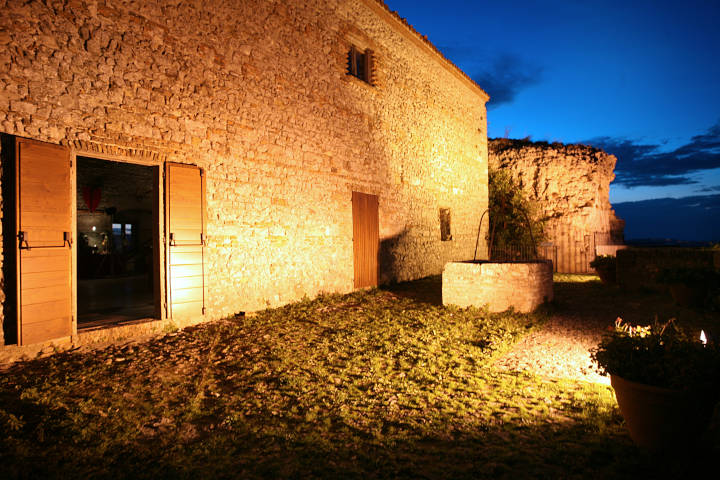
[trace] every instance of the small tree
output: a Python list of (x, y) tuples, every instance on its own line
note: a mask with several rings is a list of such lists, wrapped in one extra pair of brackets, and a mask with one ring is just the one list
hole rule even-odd
[(537, 204), (526, 197), (523, 191), (509, 173), (500, 169), (489, 169), (489, 229), (487, 238), (491, 257), (493, 249), (506, 250), (518, 252), (530, 250), (532, 257), (537, 257), (537, 245), (545, 239), (544, 227), (545, 219), (539, 218), (540, 210)]

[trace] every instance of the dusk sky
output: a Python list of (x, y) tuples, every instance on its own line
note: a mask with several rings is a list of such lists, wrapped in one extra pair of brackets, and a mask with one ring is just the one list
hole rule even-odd
[(593, 144), (619, 157), (610, 196), (613, 203), (663, 197), (676, 197), (720, 193), (720, 1), (513, 1), (498, 2), (461, 0), (432, 1), (386, 0), (387, 5), (404, 17), (492, 96), (488, 109), (489, 136)]

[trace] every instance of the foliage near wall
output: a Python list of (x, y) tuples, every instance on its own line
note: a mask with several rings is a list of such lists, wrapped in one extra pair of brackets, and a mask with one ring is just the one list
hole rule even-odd
[(545, 239), (544, 225), (546, 221), (537, 202), (529, 198), (508, 171), (497, 169), (490, 169), (488, 174), (489, 186), (489, 205), (490, 225), (488, 233), (488, 241), (491, 249), (495, 248), (502, 249), (528, 247), (534, 248)]

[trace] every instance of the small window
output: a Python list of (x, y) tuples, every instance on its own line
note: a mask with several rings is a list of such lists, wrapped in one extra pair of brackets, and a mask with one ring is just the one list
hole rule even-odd
[(441, 241), (452, 241), (451, 226), (451, 217), (450, 210), (442, 207), (439, 211), (440, 223), (441, 237)]
[(373, 53), (370, 49), (361, 50), (354, 46), (351, 46), (348, 56), (348, 74), (356, 77), (373, 86)]

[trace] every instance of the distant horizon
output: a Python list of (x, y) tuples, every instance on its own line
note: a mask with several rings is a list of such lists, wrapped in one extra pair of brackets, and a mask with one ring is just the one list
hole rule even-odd
[(611, 205), (620, 205), (634, 203), (651, 202), (655, 201), (672, 200), (685, 200), (695, 198), (720, 197), (720, 193), (708, 193), (706, 194), (698, 194), (686, 196), (678, 197), (673, 197), (671, 196), (647, 199), (634, 200), (611, 203)]
[(626, 222), (625, 233), (625, 241), (654, 240), (674, 240), (680, 242), (720, 243), (720, 194), (708, 194), (706, 195), (696, 195), (678, 198), (663, 198), (621, 202), (611, 204), (618, 217)]

